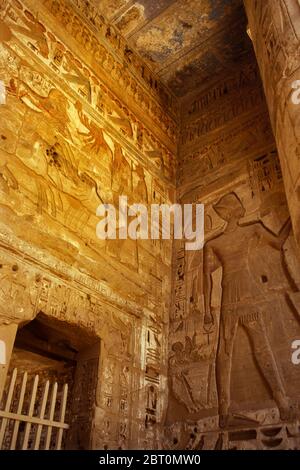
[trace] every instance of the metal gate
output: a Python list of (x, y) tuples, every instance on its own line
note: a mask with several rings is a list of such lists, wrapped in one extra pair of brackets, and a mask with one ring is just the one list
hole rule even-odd
[[(5, 403), (2, 411), (0, 408), (0, 449), (45, 450), (53, 449), (60, 450), (62, 446), (63, 434), (70, 426), (65, 423), (68, 389), (68, 385), (65, 383), (60, 391), (56, 381), (50, 388), (49, 380), (45, 383), (42, 392), (38, 398), (39, 375), (35, 375), (29, 382), (27, 372), (24, 373), (18, 387), (17, 385), (18, 371), (15, 367), (13, 371), (8, 389)], [(28, 398), (25, 403), (25, 396)], [(51, 387), (51, 394), (49, 393)]]

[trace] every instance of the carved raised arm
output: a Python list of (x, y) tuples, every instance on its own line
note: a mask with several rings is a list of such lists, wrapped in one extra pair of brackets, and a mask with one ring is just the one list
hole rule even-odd
[(281, 249), (289, 234), (291, 229), (291, 221), (289, 218), (282, 228), (278, 236), (273, 235), (271, 232), (262, 225), (260, 226), (264, 228), (263, 233), (258, 234), (263, 238), (265, 242), (272, 246), (276, 249), (279, 250)]

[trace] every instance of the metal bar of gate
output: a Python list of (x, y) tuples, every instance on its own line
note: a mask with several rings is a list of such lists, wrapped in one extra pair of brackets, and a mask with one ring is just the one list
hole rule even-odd
[[(28, 415), (30, 419), (33, 415), (36, 398), (38, 384), (39, 380), (39, 376), (37, 375), (36, 375), (34, 380), (32, 393), (30, 403)], [(23, 441), (22, 450), (24, 450), (28, 449), (28, 445), (30, 434), (32, 424), (31, 422), (27, 422), (25, 429), (24, 439)]]
[[(56, 403), (57, 391), (58, 385), (56, 381), (53, 387), (50, 405), (50, 409), (49, 420), (50, 422), (53, 421), (55, 410)], [(51, 423), (48, 427), (47, 432), (46, 439), (45, 450), (49, 450), (51, 441), (52, 429)]]
[[(61, 401), (60, 414), (59, 420), (60, 422), (64, 422), (66, 410), (67, 400), (68, 390), (68, 386), (66, 383), (63, 388), (63, 392)], [(61, 448), (63, 434), (63, 430), (61, 427), (58, 431), (57, 438), (56, 446), (56, 450), (60, 450)]]
[[(47, 403), (49, 388), (49, 379), (46, 383), (44, 391), (42, 403), (40, 413), (40, 419), (43, 419), (44, 417)], [(39, 448), (43, 425), (41, 424), (39, 424), (37, 430), (35, 439), (34, 450), (38, 450)]]
[[(21, 415), (23, 406), (26, 388), (27, 381), (28, 375), (26, 371), (23, 376), (19, 400), (17, 411), (17, 415)], [(20, 421), (16, 420), (14, 426), (13, 434), (12, 437), (10, 450), (15, 450), (19, 429)]]
[[(11, 410), (13, 398), (16, 392), (16, 383), (18, 371), (15, 367), (13, 371), (10, 382), (5, 405), (4, 410), (0, 410), (0, 420), (2, 419), (0, 430), (0, 449), (4, 449), (3, 445), (7, 429), (7, 425), (11, 420), (13, 423), (10, 444), (7, 444), (12, 451), (19, 447), (18, 440), (20, 437), (20, 423), (26, 423), (22, 446), (22, 450), (26, 450), (32, 446), (30, 442), (34, 441), (34, 450), (40, 449), (43, 426), (47, 428), (45, 443), (45, 450), (50, 449), (53, 428), (57, 430), (55, 448), (60, 451), (62, 444), (63, 434), (70, 426), (64, 422), (66, 413), (68, 393), (68, 384), (64, 384), (61, 396), (58, 422), (54, 420), (57, 400), (58, 385), (56, 381), (53, 385), (51, 397), (49, 397), (49, 391), (50, 385), (49, 380), (46, 382), (41, 399), (41, 403), (38, 416), (34, 416), (39, 380), (39, 376), (35, 375), (29, 399), (29, 408), (25, 414), (22, 415), (28, 383), (28, 372), (24, 373), (18, 395), (17, 406), (17, 411)], [(45, 417), (46, 411), (48, 407), (49, 404), (49, 416)], [(35, 424), (35, 428), (31, 427)]]

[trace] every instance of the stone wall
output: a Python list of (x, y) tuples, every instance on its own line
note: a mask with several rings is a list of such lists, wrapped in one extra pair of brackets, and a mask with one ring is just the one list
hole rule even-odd
[[(167, 393), (167, 333), (172, 251), (171, 242), (122, 240), (118, 241), (100, 241), (96, 236), (96, 209), (100, 203), (118, 203), (118, 195), (127, 195), (130, 203), (167, 203), (174, 200), (174, 181), (177, 126), (176, 121), (176, 104), (169, 92), (157, 83), (147, 68), (122, 39), (87, 2), (0, 0), (0, 78), (6, 86), (6, 103), (0, 106), (0, 220), (0, 327), (7, 342), (7, 363), (13, 346), (16, 328), (34, 319), (39, 312), (66, 325), (75, 325), (101, 339), (99, 370), (87, 362), (81, 385), (88, 379), (97, 384), (92, 396), (92, 433), (86, 446), (96, 448), (156, 448), (166, 405)], [(4, 385), (8, 365), (0, 365), (0, 392)], [(85, 390), (77, 390), (81, 397)]]
[(300, 185), (299, 140), (299, 47), (300, 9), (299, 0), (279, 0), (278, 2), (258, 0), (253, 2), (245, 0), (244, 3), (248, 18), (250, 33), (257, 58), (266, 96), (273, 130), (276, 141), (281, 164), (287, 198), (295, 235), (298, 245), (300, 240), (300, 221), (299, 217)]
[(282, 423), (294, 422), (299, 409), (300, 368), (292, 363), (292, 343), (300, 334), (299, 284), (300, 274), (284, 191), (281, 170), (256, 61), (252, 55), (223, 78), (218, 77), (213, 85), (193, 96), (182, 105), (178, 177), (178, 196), (181, 202), (205, 203), (205, 250), (187, 253), (178, 241), (175, 248), (173, 297), (170, 320), (169, 353), (169, 381), (170, 393), (166, 424), (166, 447), (171, 449), (278, 448), (291, 448), (299, 446), (299, 431), (296, 425), (289, 427)]

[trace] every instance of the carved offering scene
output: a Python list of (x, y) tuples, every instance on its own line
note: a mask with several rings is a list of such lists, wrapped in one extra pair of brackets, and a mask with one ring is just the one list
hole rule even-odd
[(0, 0), (0, 451), (42, 450), (153, 451), (256, 450), (300, 450), (300, 35), (300, 1), (294, 0), (23, 0)]

